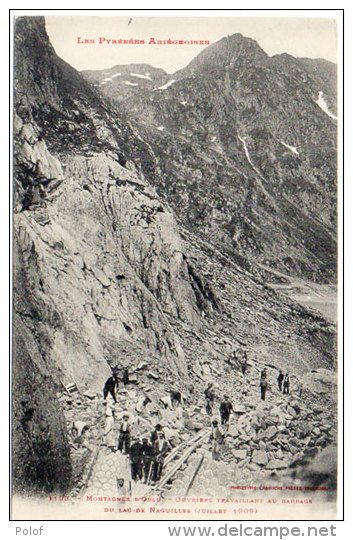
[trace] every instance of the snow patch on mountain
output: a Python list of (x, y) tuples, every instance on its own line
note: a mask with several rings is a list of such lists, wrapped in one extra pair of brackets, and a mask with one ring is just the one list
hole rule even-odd
[(138, 83), (133, 83), (129, 81), (124, 81), (126, 85), (134, 86), (138, 86)]
[(122, 75), (120, 74), (122, 73), (116, 73), (110, 77), (112, 78), (111, 79), (115, 78)]
[(148, 80), (152, 81), (151, 76), (150, 78), (149, 74), (142, 74), (134, 73), (130, 73), (130, 76), (139, 78)]
[(172, 80), (163, 85), (162, 86), (155, 89), (153, 90), (164, 90), (171, 86), (172, 84), (176, 82), (176, 80), (172, 79)]
[(318, 99), (315, 102), (328, 116), (336, 120), (337, 120), (337, 116), (336, 116), (329, 111), (328, 106), (323, 96), (323, 92), (321, 91), (319, 91)]
[(187, 101), (183, 101), (179, 103), (183, 105), (185, 106), (187, 103)]
[(161, 131), (164, 131), (165, 127), (163, 126), (158, 126), (157, 129)]
[(249, 163), (253, 169), (257, 174), (255, 176), (255, 180), (259, 187), (261, 189), (265, 196), (269, 198), (272, 202), (275, 207), (277, 206), (275, 201), (271, 194), (270, 195), (262, 182), (264, 178), (261, 172), (255, 165), (252, 161), (250, 157), (246, 142), (246, 137), (241, 137), (238, 133), (238, 139), (242, 142), (244, 149), (245, 154), (247, 159)]
[(254, 167), (254, 165), (251, 160), (246, 143), (246, 137), (242, 138), (239, 134), (238, 136), (239, 140), (242, 142), (247, 159), (251, 166)]
[(280, 141), (282, 145), (286, 147), (287, 148), (293, 152), (291, 153), (293, 153), (297, 155), (299, 155), (299, 153), (296, 147), (286, 144), (284, 141)]

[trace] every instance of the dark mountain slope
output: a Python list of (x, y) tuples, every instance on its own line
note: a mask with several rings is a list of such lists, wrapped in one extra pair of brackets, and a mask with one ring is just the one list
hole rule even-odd
[[(325, 113), (316, 102), (321, 91), (331, 104), (334, 95), (327, 81), (333, 74), (332, 66), (326, 79), (322, 76), (324, 62), (311, 63), (284, 54), (271, 58), (252, 40), (237, 34), (223, 39), (204, 50), (185, 68), (170, 76), (166, 84), (159, 89), (140, 87), (129, 88), (129, 98), (114, 91), (114, 87), (102, 86), (101, 90), (124, 106), (136, 128), (150, 144), (158, 158), (162, 176), (157, 175), (153, 180), (159, 192), (171, 203), (182, 223), (206, 237), (216, 239), (231, 254), (240, 253), (254, 262), (261, 262), (296, 275), (302, 275), (318, 281), (335, 280), (336, 240), (336, 122)], [(102, 78), (101, 72), (96, 72), (96, 85)]]

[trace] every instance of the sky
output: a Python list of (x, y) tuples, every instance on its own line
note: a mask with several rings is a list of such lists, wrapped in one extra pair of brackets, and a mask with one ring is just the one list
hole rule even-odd
[[(336, 21), (331, 18), (297, 18), (291, 17), (281, 18), (268, 17), (264, 18), (252, 17), (186, 17), (74, 16), (55, 16), (46, 16), (46, 28), (52, 44), (60, 57), (79, 70), (91, 69), (96, 70), (132, 63), (143, 63), (162, 68), (170, 74), (187, 65), (205, 46), (201, 45), (162, 45), (148, 44), (151, 37), (161, 40), (165, 39), (190, 40), (209, 40), (212, 44), (225, 36), (237, 33), (255, 39), (269, 56), (285, 52), (297, 57), (323, 58), (337, 63), (337, 48)], [(104, 42), (99, 45), (99, 38), (112, 39), (144, 39), (146, 44), (120, 45)], [(78, 37), (82, 39), (94, 40), (95, 43), (86, 44), (78, 43)]]

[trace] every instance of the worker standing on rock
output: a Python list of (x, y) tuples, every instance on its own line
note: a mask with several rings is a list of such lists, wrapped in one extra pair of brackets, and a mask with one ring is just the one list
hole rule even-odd
[(118, 378), (118, 374), (116, 370), (114, 370), (112, 376), (108, 378), (106, 382), (103, 391), (103, 396), (105, 401), (109, 392), (113, 398), (115, 404), (117, 401), (115, 391), (118, 391), (118, 386), (119, 382)]
[(267, 383), (267, 373), (266, 368), (261, 371), (260, 382), (260, 386), (261, 400), (265, 400), (266, 399)]
[(228, 423), (231, 412), (233, 408), (228, 396), (224, 394), (223, 400), (220, 405), (220, 409), (221, 423), (222, 425), (226, 425)]
[(209, 382), (206, 387), (204, 391), (204, 393), (206, 401), (206, 413), (210, 415), (212, 414), (214, 400), (215, 398), (213, 384), (212, 382)]
[(120, 426), (118, 448), (122, 453), (129, 454), (130, 446), (130, 431), (129, 416), (124, 414), (123, 419), (123, 420)]
[(148, 439), (149, 438), (146, 437), (142, 438), (142, 460), (143, 472), (144, 482), (147, 483), (149, 479), (151, 471), (153, 455), (153, 450), (152, 446), (148, 443)]
[(113, 432), (114, 424), (114, 409), (108, 404), (106, 404), (105, 415), (104, 438), (104, 442), (103, 444), (107, 446), (111, 451), (116, 451), (116, 447), (114, 437), (114, 430)]
[(241, 370), (244, 377), (247, 369), (247, 353), (248, 352), (244, 351), (241, 361)]
[(128, 369), (124, 369), (122, 379), (124, 385), (128, 385), (129, 383), (129, 373)]
[(180, 391), (172, 391), (174, 390), (170, 391), (171, 406), (173, 409), (178, 405), (182, 405), (182, 395)]
[(137, 438), (133, 443), (130, 448), (130, 455), (129, 453), (130, 458), (131, 476), (132, 480), (136, 481), (138, 480), (142, 481), (142, 468), (143, 450), (143, 446)]
[(289, 394), (289, 389), (290, 381), (288, 373), (287, 372), (284, 378), (283, 385), (283, 393), (285, 394)]
[(280, 371), (277, 379), (278, 385), (279, 390), (282, 391), (282, 387), (284, 376), (281, 370)]
[(160, 424), (156, 424), (154, 431), (151, 434), (150, 439), (152, 446), (154, 443), (158, 438), (159, 433), (161, 432), (164, 434), (162, 427)]
[(220, 459), (222, 452), (224, 440), (224, 434), (218, 424), (218, 419), (217, 421), (216, 419), (212, 421), (212, 428), (211, 432), (210, 439), (209, 439), (212, 444), (212, 457), (213, 459), (218, 461)]
[(166, 441), (164, 433), (162, 431), (158, 433), (158, 439), (154, 442), (153, 447), (153, 454), (152, 477), (152, 482), (158, 482), (161, 477), (163, 469), (165, 457), (169, 450), (169, 446), (167, 441)]

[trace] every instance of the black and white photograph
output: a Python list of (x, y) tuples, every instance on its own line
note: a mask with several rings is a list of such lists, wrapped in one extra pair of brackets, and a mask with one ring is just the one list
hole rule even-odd
[(342, 68), (339, 16), (258, 15), (215, 17), (206, 11), (200, 16), (147, 16), (117, 14), (13, 14), (12, 243), (11, 474), (11, 515), (13, 520), (336, 520), (340, 485), (337, 479), (340, 439), (340, 376), (343, 364), (340, 343), (340, 195), (343, 183), (338, 140), (341, 120), (339, 76)]

